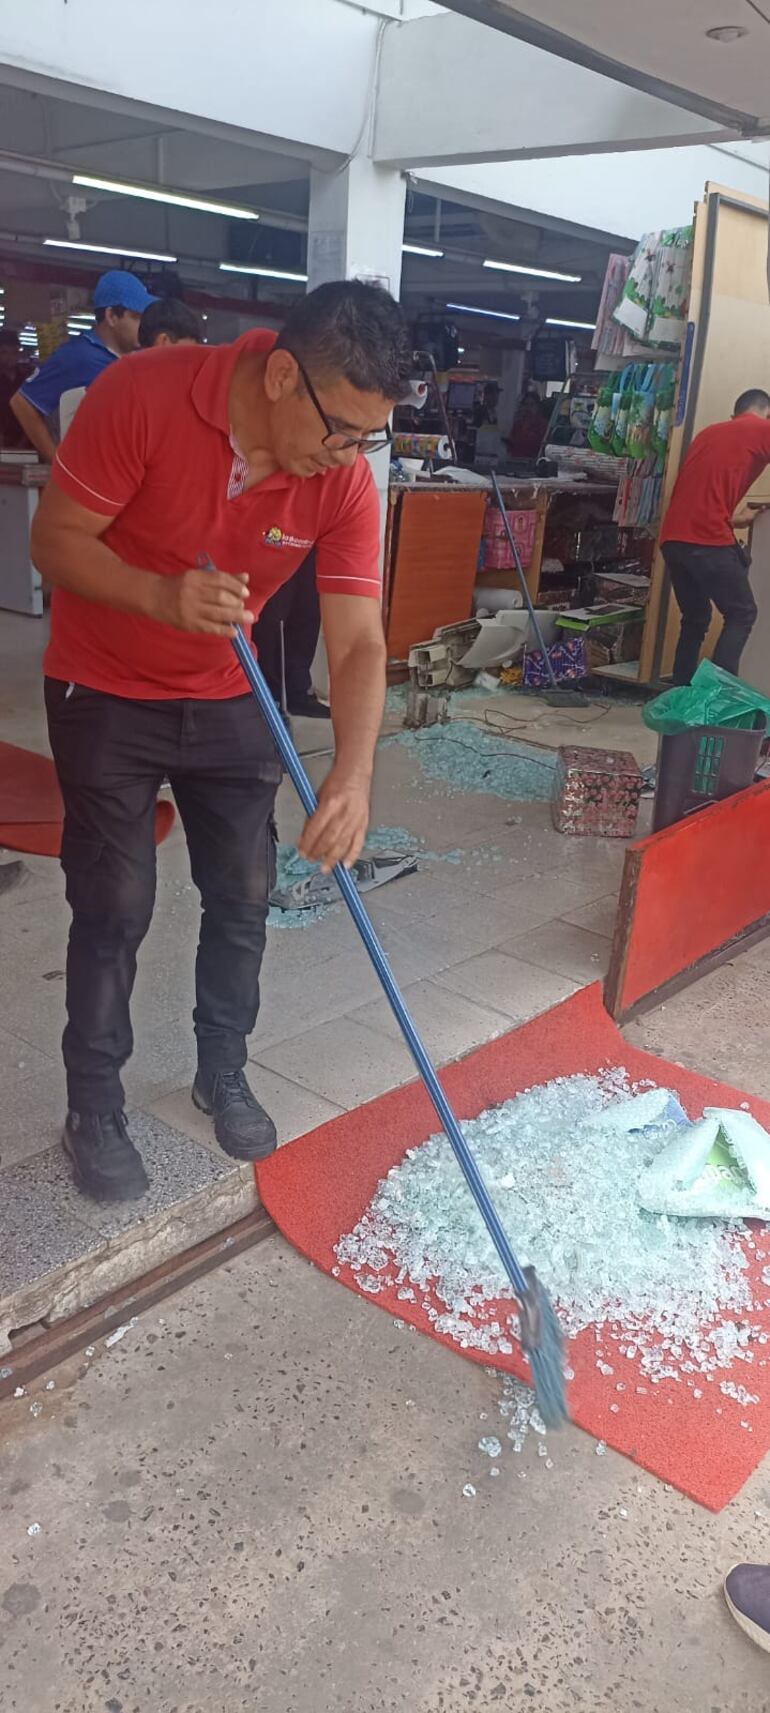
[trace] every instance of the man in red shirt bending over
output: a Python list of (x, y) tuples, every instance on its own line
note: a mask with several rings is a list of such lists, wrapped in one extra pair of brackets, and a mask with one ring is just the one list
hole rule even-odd
[[(72, 917), (67, 966), (67, 1022), (63, 1042), (69, 1106), (63, 1139), (80, 1190), (97, 1199), (134, 1199), (149, 1187), (144, 1166), (126, 1127), (121, 1071), (133, 1048), (130, 1007), (137, 952), (151, 920), (155, 889), (154, 814), (158, 787), (168, 775), (181, 817), (203, 910), (197, 957), (194, 1022), (199, 1062), (192, 1100), (212, 1117), (224, 1152), (240, 1160), (261, 1159), (275, 1148), (275, 1128), (246, 1082), (247, 1039), (255, 1026), (269, 892), (274, 878), (274, 804), (280, 765), (229, 642), (236, 624), (250, 627), (268, 598), (314, 549), (329, 667), (335, 758), (301, 838), (301, 851), (324, 866), (355, 861), (366, 837), (373, 758), (383, 705), (385, 653), (380, 612), (378, 497), (364, 455), (386, 442), (389, 411), (407, 389), (412, 360), (401, 310), (383, 289), (358, 282), (331, 282), (294, 306), (280, 335), (255, 329), (228, 347), (183, 346), (144, 352), (107, 370), (89, 390), (56, 457), (32, 531), (35, 563), (54, 589), (45, 688), (50, 740), (65, 805), (62, 860)], [(204, 555), (217, 570), (196, 569)]]
[(725, 621), (713, 655), (714, 663), (737, 676), (742, 652), (756, 619), (757, 610), (749, 580), (750, 560), (747, 551), (736, 542), (733, 529), (751, 521), (752, 512), (738, 512), (741, 500), (770, 461), (770, 394), (753, 388), (737, 398), (732, 419), (708, 427), (695, 437), (683, 461), (661, 529), (662, 551), (682, 618), (673, 671), (673, 684), (688, 685), (698, 664), (701, 647), (711, 622), (713, 602)]

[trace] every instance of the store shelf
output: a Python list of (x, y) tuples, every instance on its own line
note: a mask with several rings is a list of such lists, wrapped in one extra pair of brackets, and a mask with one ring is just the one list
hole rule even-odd
[(628, 682), (638, 682), (640, 664), (638, 660), (610, 664), (606, 666), (593, 668), (591, 674), (595, 677), (603, 677)]

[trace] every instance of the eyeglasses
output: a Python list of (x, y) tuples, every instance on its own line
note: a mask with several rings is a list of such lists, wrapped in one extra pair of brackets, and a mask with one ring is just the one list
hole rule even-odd
[(378, 436), (361, 436), (351, 435), (348, 431), (334, 428), (332, 420), (328, 416), (319, 400), (308, 375), (303, 365), (294, 353), (290, 351), (299, 371), (308, 394), (326, 430), (321, 443), (333, 451), (354, 449), (365, 455), (371, 454), (388, 446), (391, 442), (391, 431), (388, 423)]

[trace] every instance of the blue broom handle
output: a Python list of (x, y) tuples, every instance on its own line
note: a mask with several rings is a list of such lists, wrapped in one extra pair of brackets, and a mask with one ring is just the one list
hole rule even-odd
[[(391, 972), (388, 960), (360, 898), (350, 872), (339, 863), (334, 865), (333, 873), (358, 930), (443, 1128), (516, 1295), (521, 1299), (528, 1291), (527, 1281), (517, 1261), (478, 1167), (445, 1095), (434, 1068)], [(308, 816), (317, 809), (316, 795), (243, 631), (239, 625), (233, 638), (233, 648), (281, 758)]]
[(517, 544), (511, 528), (504, 500), (496, 473), (493, 469), (490, 473), (492, 486), (523, 597), (525, 601), (542, 656), (546, 672), (552, 689), (560, 689), (529, 588)]

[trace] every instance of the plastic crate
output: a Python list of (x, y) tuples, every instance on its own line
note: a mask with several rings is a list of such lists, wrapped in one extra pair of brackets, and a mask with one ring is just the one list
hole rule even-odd
[(661, 735), (658, 746), (657, 775), (652, 830), (657, 831), (712, 803), (719, 801), (749, 786), (753, 781), (767, 727), (766, 715), (756, 711), (753, 729), (738, 729), (731, 727), (696, 727), (678, 733)]

